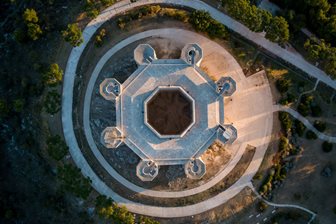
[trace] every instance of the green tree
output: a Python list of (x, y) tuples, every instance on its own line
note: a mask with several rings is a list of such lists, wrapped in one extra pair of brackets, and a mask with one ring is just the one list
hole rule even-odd
[(83, 41), (82, 33), (78, 25), (79, 24), (74, 23), (72, 24), (68, 24), (67, 29), (63, 31), (62, 30), (62, 35), (65, 41), (69, 42), (72, 46), (76, 47), (81, 45)]
[(317, 135), (313, 132), (309, 130), (306, 132), (306, 138), (310, 140), (312, 140), (317, 139)]
[(265, 37), (271, 41), (274, 42), (281, 44), (285, 44), (289, 39), (289, 29), (287, 21), (282, 17), (281, 16), (277, 16), (273, 18), (270, 24), (267, 28)]
[(204, 11), (195, 10), (191, 13), (189, 21), (197, 31), (205, 32), (209, 28), (210, 24), (211, 17), (209, 13), (205, 11)]
[(292, 84), (291, 80), (286, 78), (280, 78), (282, 79), (278, 79), (276, 82), (276, 86), (280, 93), (284, 93), (288, 91), (289, 88)]
[(106, 35), (106, 31), (105, 29), (101, 29), (101, 30), (97, 36), (96, 34), (95, 41), (95, 46), (98, 47), (102, 46), (104, 39)]
[(9, 110), (8, 105), (5, 99), (0, 99), (0, 119), (2, 116), (6, 116), (8, 114)]
[(127, 210), (125, 206), (119, 206), (115, 203), (112, 200), (112, 199), (102, 195), (101, 195), (96, 198), (95, 208), (96, 206), (96, 211), (99, 217), (103, 219), (109, 220), (116, 224), (134, 224), (135, 222), (134, 216), (128, 211)]
[(37, 15), (37, 12), (33, 9), (28, 9), (28, 8), (24, 11), (23, 16), (23, 18), (26, 24), (27, 23), (36, 23), (40, 20), (39, 19)]
[(57, 172), (58, 179), (60, 180), (62, 189), (69, 192), (73, 194), (77, 197), (79, 197), (83, 199), (87, 199), (92, 190), (90, 184), (91, 182), (89, 178), (84, 178), (81, 173), (80, 169), (69, 164), (65, 164), (64, 166), (59, 166)]
[(281, 123), (281, 125), (283, 129), (286, 133), (291, 129), (292, 125), (292, 121), (288, 113), (286, 112), (279, 112), (279, 119)]
[(39, 25), (37, 24), (32, 23), (28, 23), (27, 26), (28, 31), (27, 32), (29, 38), (33, 40), (35, 40), (39, 39), (39, 38), (42, 34), (43, 33)]
[(99, 195), (96, 199), (95, 202), (96, 212), (101, 219), (109, 219), (113, 217), (114, 211), (114, 204), (112, 199), (107, 197), (103, 195)]
[(51, 86), (55, 86), (61, 82), (63, 77), (63, 71), (59, 66), (58, 64), (54, 63), (52, 64), (51, 64), (47, 72), (43, 75), (43, 79), (46, 84)]
[(56, 90), (52, 90), (47, 93), (44, 103), (44, 106), (47, 113), (52, 114), (52, 115), (57, 113), (61, 108), (61, 97)]
[(23, 111), (24, 105), (24, 100), (22, 99), (17, 99), (13, 101), (13, 109), (14, 111), (19, 113)]
[(295, 130), (298, 135), (298, 136), (302, 137), (306, 129), (306, 127), (301, 121), (297, 120), (296, 119), (294, 123), (295, 125)]
[(318, 131), (323, 132), (326, 130), (326, 123), (321, 121), (316, 120), (314, 123), (314, 126)]
[(52, 136), (48, 137), (47, 142), (47, 151), (50, 156), (57, 161), (59, 161), (64, 158), (64, 157), (68, 152), (68, 147), (58, 134), (54, 136)]

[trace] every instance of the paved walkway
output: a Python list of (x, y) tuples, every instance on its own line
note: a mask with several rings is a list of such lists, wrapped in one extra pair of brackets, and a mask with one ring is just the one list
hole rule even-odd
[(317, 135), (319, 139), (333, 143), (336, 143), (336, 137), (332, 136), (325, 135), (325, 134), (320, 132), (304, 117), (296, 111), (286, 106), (280, 105), (274, 105), (274, 109), (272, 109), (276, 112), (277, 111), (282, 111), (286, 112), (290, 114), (295, 118), (301, 121), (308, 129), (312, 131)]

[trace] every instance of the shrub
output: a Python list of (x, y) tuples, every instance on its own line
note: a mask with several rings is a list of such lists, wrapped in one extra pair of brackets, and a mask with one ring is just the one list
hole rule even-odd
[(28, 9), (28, 8), (24, 11), (23, 16), (23, 18), (26, 23), (37, 23), (39, 19), (38, 18), (36, 11), (33, 9)]
[(48, 92), (44, 102), (44, 106), (47, 113), (52, 114), (52, 115), (57, 113), (61, 108), (61, 97), (55, 90), (51, 90), (53, 91)]
[(306, 104), (300, 103), (298, 106), (298, 111), (301, 115), (305, 117), (309, 115), (309, 108)]
[(280, 137), (279, 146), (279, 152), (285, 152), (287, 151), (289, 146), (289, 142), (287, 138), (283, 136)]
[(24, 103), (24, 99), (17, 99), (13, 101), (13, 109), (14, 111), (19, 113), (23, 111), (25, 101)]
[(79, 24), (74, 23), (72, 24), (68, 24), (66, 30), (62, 31), (62, 35), (65, 41), (69, 42), (72, 46), (76, 47), (81, 45), (83, 41), (82, 33), (78, 25)]
[(7, 115), (7, 114), (9, 111), (8, 105), (5, 99), (0, 99), (0, 116), (4, 116)]
[(86, 178), (83, 177), (80, 171), (80, 169), (69, 164), (66, 164), (66, 165), (58, 167), (58, 173), (57, 175), (61, 183), (61, 187), (62, 189), (74, 194), (77, 197), (79, 197), (85, 200), (90, 195), (91, 191), (90, 179)]
[(102, 46), (103, 45), (103, 41), (106, 35), (106, 31), (105, 29), (101, 29), (101, 30), (97, 36), (96, 34), (95, 41), (95, 46), (98, 47)]
[[(113, 223), (120, 224), (134, 224), (135, 220), (133, 214), (128, 211), (125, 206), (119, 206), (115, 203), (114, 203), (112, 199), (102, 195), (101, 195), (96, 198), (95, 205), (98, 216), (102, 219), (108, 220)], [(156, 222), (144, 222), (152, 224), (150, 223), (156, 224)]]
[(323, 132), (326, 130), (326, 123), (321, 121), (315, 121), (314, 124), (314, 126), (318, 131)]
[(59, 66), (58, 64), (54, 63), (52, 64), (51, 64), (47, 72), (43, 75), (43, 79), (45, 83), (51, 86), (54, 86), (61, 82), (63, 77), (63, 71)]
[(291, 80), (284, 78), (280, 78), (282, 79), (278, 79), (276, 82), (276, 86), (278, 90), (280, 93), (284, 93), (288, 91), (288, 90), (291, 85)]
[(191, 14), (189, 20), (189, 21), (194, 28), (194, 29), (198, 31), (207, 33), (211, 38), (224, 38), (226, 35), (226, 30), (225, 26), (212, 18), (208, 12), (201, 10), (194, 10)]
[(301, 121), (297, 120), (296, 119), (294, 123), (295, 125), (295, 130), (298, 135), (298, 136), (302, 137), (306, 129), (306, 127)]
[(307, 105), (305, 106), (310, 106), (314, 100), (314, 96), (313, 95), (305, 94), (307, 95), (303, 95), (301, 98), (301, 103)]
[(264, 212), (268, 207), (268, 206), (264, 201), (260, 201), (258, 204), (258, 208), (259, 212)]
[(96, 212), (100, 218), (104, 219), (108, 219), (113, 217), (114, 209), (114, 204), (112, 199), (107, 197), (103, 195), (99, 195), (96, 199), (95, 202)]
[(59, 161), (64, 158), (68, 151), (68, 148), (64, 141), (63, 141), (59, 135), (54, 135), (56, 136), (50, 136), (47, 140), (47, 151), (49, 155), (50, 156), (57, 161)]
[(322, 147), (323, 151), (327, 153), (332, 151), (333, 147), (333, 144), (329, 142), (325, 141), (322, 143)]
[(313, 132), (309, 130), (309, 131), (306, 132), (306, 138), (310, 140), (312, 140), (317, 139), (317, 135)]
[(42, 31), (39, 25), (37, 24), (32, 23), (28, 23), (27, 26), (28, 31), (27, 32), (28, 37), (33, 40), (37, 40), (42, 34)]
[(287, 132), (291, 129), (292, 125), (292, 120), (290, 118), (289, 114), (285, 112), (279, 112), (279, 119), (281, 123), (281, 125), (284, 131)]

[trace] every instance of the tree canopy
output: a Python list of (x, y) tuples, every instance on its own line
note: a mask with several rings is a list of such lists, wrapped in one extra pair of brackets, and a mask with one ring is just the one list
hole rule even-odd
[(82, 44), (83, 40), (81, 29), (79, 27), (77, 23), (72, 23), (74, 24), (68, 24), (67, 29), (63, 31), (62, 30), (62, 35), (65, 41), (69, 42), (72, 46), (77, 47), (75, 46), (79, 46)]
[(59, 161), (64, 158), (64, 157), (68, 152), (68, 147), (58, 134), (54, 136), (52, 136), (48, 137), (47, 142), (47, 149), (48, 153), (51, 157), (57, 161)]
[(37, 12), (33, 9), (28, 9), (28, 8), (24, 11), (23, 16), (23, 18), (26, 23), (36, 23), (40, 20), (39, 19), (37, 15)]
[(59, 180), (60, 180), (62, 189), (63, 189), (74, 194), (74, 195), (83, 199), (87, 199), (87, 198), (91, 192), (91, 190), (90, 179), (86, 178), (83, 177), (79, 168), (69, 164), (65, 164), (64, 166), (59, 166), (57, 172)]
[(284, 18), (280, 16), (277, 16), (273, 18), (270, 24), (266, 29), (266, 35), (265, 37), (270, 40), (277, 43), (282, 44), (286, 43), (289, 39), (289, 27), (287, 22)]
[(61, 82), (63, 77), (63, 71), (59, 66), (58, 64), (54, 63), (52, 64), (51, 64), (47, 72), (43, 75), (43, 79), (46, 84), (52, 86), (54, 86)]

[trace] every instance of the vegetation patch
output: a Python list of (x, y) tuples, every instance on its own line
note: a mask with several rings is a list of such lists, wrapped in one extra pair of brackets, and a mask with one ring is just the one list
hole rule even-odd
[(91, 180), (88, 178), (84, 178), (79, 168), (69, 164), (64, 164), (66, 165), (60, 166), (58, 167), (57, 172), (58, 179), (60, 180), (62, 189), (71, 193), (75, 195), (75, 196), (86, 200), (91, 192), (92, 188), (91, 187)]

